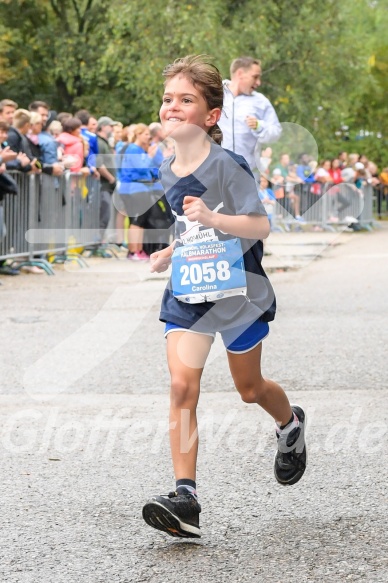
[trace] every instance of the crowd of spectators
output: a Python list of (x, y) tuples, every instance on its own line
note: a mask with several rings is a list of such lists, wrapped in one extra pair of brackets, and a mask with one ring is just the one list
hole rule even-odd
[(388, 167), (379, 172), (376, 164), (363, 155), (341, 151), (336, 158), (322, 160), (318, 162), (310, 155), (303, 153), (299, 155), (295, 161), (290, 159), (290, 155), (284, 151), (277, 160), (273, 160), (273, 153), (270, 147), (262, 152), (259, 165), (260, 169), (260, 178), (259, 195), (271, 219), (277, 201), (300, 222), (305, 222), (301, 213), (301, 197), (303, 193), (311, 206), (322, 194), (327, 193), (336, 197), (338, 205), (336, 213), (329, 217), (329, 222), (338, 222), (341, 218), (345, 219), (344, 212), (350, 204), (349, 197), (343, 194), (345, 189), (340, 187), (341, 184), (353, 185), (355, 188), (359, 189), (368, 184), (375, 188), (388, 189)]
[[(66, 172), (74, 172), (101, 180), (100, 229), (102, 238), (111, 217), (112, 197), (117, 211), (115, 221), (117, 244), (124, 244), (124, 225), (126, 216), (130, 218), (130, 227), (128, 235), (128, 258), (135, 261), (147, 260), (152, 247), (148, 247), (147, 253), (144, 238), (144, 229), (151, 226), (152, 221), (159, 212), (159, 225), (171, 223), (156, 174), (163, 158), (170, 156), (174, 151), (173, 141), (165, 137), (160, 123), (124, 125), (108, 116), (94, 117), (88, 110), (82, 109), (73, 114), (66, 112), (57, 113), (50, 110), (49, 105), (42, 101), (34, 101), (26, 109), (18, 108), (18, 104), (8, 98), (0, 101), (0, 177), (10, 170), (17, 170), (24, 173), (45, 174), (59, 177)], [(301, 207), (302, 188), (308, 186), (310, 194), (316, 197), (327, 191), (327, 185), (353, 184), (358, 188), (365, 184), (388, 189), (388, 167), (379, 172), (376, 164), (363, 155), (341, 151), (336, 158), (323, 160), (319, 163), (303, 152), (296, 160), (291, 160), (288, 153), (282, 153), (278, 160), (274, 160), (271, 147), (261, 152), (258, 191), (271, 220), (276, 201), (280, 202), (298, 221), (303, 222)], [(20, 270), (8, 268), (3, 261), (0, 265), (0, 273), (18, 274)], [(346, 209), (348, 201), (337, 192), (340, 213)], [(338, 215), (330, 218), (338, 221)]]
[[(171, 219), (163, 202), (163, 192), (148, 200), (144, 208), (137, 208), (140, 198), (132, 194), (143, 193), (142, 203), (146, 198), (144, 192), (150, 194), (162, 190), (156, 174), (162, 160), (173, 152), (173, 143), (164, 137), (161, 124), (152, 122), (149, 126), (142, 124), (134, 124), (124, 127), (121, 122), (112, 120), (109, 116), (95, 117), (87, 110), (82, 109), (73, 114), (66, 112), (57, 113), (50, 110), (49, 105), (42, 101), (34, 101), (25, 109), (18, 108), (18, 104), (11, 100), (5, 99), (0, 102), (0, 175), (15, 169), (23, 173), (44, 174), (60, 177), (66, 172), (78, 173), (86, 177), (91, 176), (100, 181), (100, 230), (102, 239), (111, 217), (111, 195), (115, 194), (117, 245), (124, 245), (124, 225), (126, 216), (130, 218), (128, 258), (137, 261), (148, 260), (148, 253), (144, 250), (143, 231), (159, 213), (159, 226), (171, 224)], [(14, 275), (19, 273), (18, 269), (10, 268), (4, 261), (0, 263), (0, 273)], [(150, 209), (161, 201), (156, 210)], [(152, 244), (147, 249), (152, 252)], [(31, 270), (38, 273), (39, 269)]]

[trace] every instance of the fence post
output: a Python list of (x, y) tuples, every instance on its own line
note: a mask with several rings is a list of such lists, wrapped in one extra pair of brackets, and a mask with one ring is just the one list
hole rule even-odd
[[(31, 173), (28, 177), (28, 230), (35, 229), (35, 233), (37, 228), (38, 224), (35, 224), (35, 219), (37, 215), (37, 193), (35, 175)], [(34, 243), (29, 241), (28, 244), (28, 251), (29, 261), (33, 261), (34, 255)]]

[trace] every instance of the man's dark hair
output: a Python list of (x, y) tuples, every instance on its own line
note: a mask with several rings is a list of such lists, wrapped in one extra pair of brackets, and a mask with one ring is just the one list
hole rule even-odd
[(76, 117), (69, 117), (64, 120), (62, 124), (63, 128), (63, 132), (70, 133), (79, 128), (82, 124), (80, 119)]
[(79, 119), (81, 121), (82, 125), (87, 125), (89, 121), (90, 117), (92, 117), (89, 111), (85, 109), (81, 109), (75, 113), (75, 117)]
[(0, 130), (5, 131), (9, 132), (8, 131), (10, 126), (9, 125), (7, 122), (0, 120)]
[(46, 102), (42, 101), (33, 101), (28, 107), (29, 111), (37, 112), (40, 107), (42, 107), (48, 110), (49, 110), (49, 106)]

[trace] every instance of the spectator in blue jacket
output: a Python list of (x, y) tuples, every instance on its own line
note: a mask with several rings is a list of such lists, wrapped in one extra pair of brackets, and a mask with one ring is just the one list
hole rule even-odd
[[(30, 120), (32, 124), (37, 126), (41, 124), (39, 133), (36, 132), (34, 127), (31, 127), (31, 131), (32, 135), (29, 136), (30, 140), (35, 144), (35, 147), (39, 149), (39, 153), (35, 148), (31, 148), (35, 156), (39, 159), (43, 166), (43, 172), (55, 176), (62, 176), (64, 169), (63, 165), (58, 162), (58, 144), (52, 135), (48, 132), (47, 127), (49, 116), (49, 107), (47, 103), (42, 101), (34, 101), (29, 106), (29, 110), (34, 121)], [(36, 135), (36, 141), (34, 138)]]
[(147, 125), (140, 123), (134, 128), (133, 140), (122, 153), (121, 164), (119, 192), (127, 214), (130, 219), (130, 226), (128, 236), (128, 243), (129, 249), (128, 258), (138, 262), (150, 259), (143, 249), (144, 228), (148, 226), (151, 209), (155, 201), (151, 194), (155, 193), (161, 198), (163, 194), (163, 188), (158, 179), (158, 169), (163, 160), (163, 156), (159, 149), (157, 144), (151, 145), (151, 135)]
[(297, 166), (297, 176), (305, 183), (314, 183), (314, 170), (309, 163), (311, 158), (308, 154), (302, 153), (299, 158), (299, 163)]
[[(29, 111), (34, 112), (40, 115), (42, 120), (42, 131), (39, 133), (38, 140), (41, 153), (41, 159), (42, 163), (50, 165), (58, 165), (58, 145), (56, 141), (47, 129), (47, 124), (49, 117), (49, 107), (47, 103), (43, 101), (34, 101), (29, 106)], [(53, 172), (54, 175), (59, 175), (63, 172), (60, 170), (60, 166), (56, 166)]]
[(96, 169), (95, 164), (96, 157), (99, 153), (98, 146), (97, 135), (89, 130), (88, 127), (89, 122), (92, 117), (89, 111), (85, 109), (82, 109), (77, 112), (74, 117), (78, 118), (81, 122), (81, 134), (84, 139), (88, 142), (89, 146), (89, 152), (86, 161), (91, 173), (94, 177), (99, 178), (99, 174)]

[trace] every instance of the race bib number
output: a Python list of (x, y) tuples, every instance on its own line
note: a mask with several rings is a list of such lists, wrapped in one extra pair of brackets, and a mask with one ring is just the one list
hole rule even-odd
[(212, 241), (196, 243), (191, 245), (186, 245), (176, 248), (172, 256), (172, 288), (174, 297), (185, 303), (194, 303), (213, 302), (228, 297), (239, 295), (246, 295), (247, 289), (245, 269), (241, 244), (238, 238), (225, 241)]

